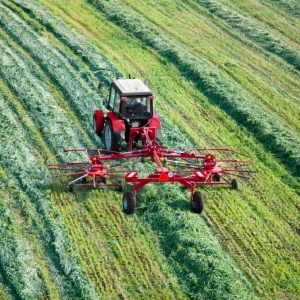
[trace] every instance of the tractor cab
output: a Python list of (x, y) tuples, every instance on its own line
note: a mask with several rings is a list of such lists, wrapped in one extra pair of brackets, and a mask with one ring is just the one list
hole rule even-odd
[[(111, 83), (109, 98), (107, 105), (107, 109), (116, 114), (120, 118), (126, 120), (131, 123), (132, 120), (136, 121), (140, 120), (141, 121), (150, 119), (153, 115), (153, 98), (152, 94), (148, 88), (141, 80), (137, 79), (118, 79)], [(145, 123), (144, 121), (139, 123)], [(141, 126), (142, 124), (137, 125)]]
[[(116, 79), (111, 83), (109, 96), (105, 106), (109, 111), (105, 117), (103, 110), (96, 110), (94, 113), (93, 123), (95, 132), (100, 136), (104, 133), (104, 147), (108, 150), (120, 151), (122, 141), (129, 143), (130, 140), (131, 128), (150, 127), (156, 127), (156, 138), (160, 138), (161, 134), (161, 128), (160, 119), (153, 109), (153, 103), (154, 97), (146, 84), (139, 79)], [(135, 142), (138, 142), (140, 136), (136, 135)], [(129, 145), (130, 149), (133, 145)]]

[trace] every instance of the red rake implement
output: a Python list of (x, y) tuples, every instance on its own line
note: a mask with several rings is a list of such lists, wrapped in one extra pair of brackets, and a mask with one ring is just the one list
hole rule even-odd
[[(155, 128), (147, 128), (142, 128), (145, 141), (141, 148), (127, 152), (118, 152), (101, 149), (76, 149), (64, 150), (56, 156), (76, 152), (85, 154), (88, 160), (77, 162), (68, 162), (49, 165), (50, 169), (62, 172), (54, 177), (66, 176), (71, 176), (75, 179), (69, 182), (69, 191), (73, 192), (75, 187), (90, 187), (94, 188), (109, 187), (115, 187), (118, 191), (122, 191), (123, 181), (133, 186), (131, 191), (125, 192), (123, 196), (123, 208), (126, 214), (130, 214), (135, 211), (136, 201), (136, 192), (148, 183), (156, 183), (167, 182), (172, 184), (178, 183), (191, 190), (191, 207), (194, 212), (201, 213), (204, 206), (204, 200), (202, 195), (199, 191), (195, 191), (196, 187), (200, 185), (229, 185), (234, 189), (238, 189), (238, 182), (236, 178), (249, 179), (251, 174), (256, 172), (248, 169), (248, 165), (254, 161), (249, 156), (226, 148), (197, 148), (184, 151), (179, 151), (168, 149), (156, 144), (155, 133)], [(132, 169), (132, 164), (136, 158), (141, 163), (147, 163), (147, 158), (151, 165), (156, 167), (153, 172), (146, 176), (143, 176), (144, 172)], [(151, 132), (151, 139), (147, 132)], [(236, 158), (229, 158), (233, 156)]]

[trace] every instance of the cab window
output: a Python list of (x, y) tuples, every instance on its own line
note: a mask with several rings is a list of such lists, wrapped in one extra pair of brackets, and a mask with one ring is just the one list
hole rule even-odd
[(151, 104), (150, 100), (145, 97), (131, 97), (126, 99), (125, 104), (125, 110), (124, 115), (125, 117), (130, 119), (132, 118), (147, 119), (152, 116)]
[(119, 113), (120, 103), (121, 99), (120, 101), (120, 96), (117, 94), (116, 93), (114, 101), (113, 112), (118, 113)]
[(120, 97), (118, 93), (116, 93), (115, 89), (112, 87), (111, 87), (109, 99), (107, 108), (111, 111), (116, 112), (114, 113), (119, 113), (120, 101)]
[(108, 105), (108, 107), (111, 111), (114, 107), (114, 103), (116, 95), (116, 91), (115, 90), (113, 87), (111, 87), (109, 100)]

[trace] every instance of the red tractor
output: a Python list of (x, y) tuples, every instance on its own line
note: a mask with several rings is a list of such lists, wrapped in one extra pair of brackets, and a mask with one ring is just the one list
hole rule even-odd
[(153, 95), (145, 83), (138, 79), (117, 79), (111, 83), (109, 96), (106, 107), (109, 111), (105, 116), (103, 110), (95, 110), (93, 117), (93, 127), (98, 136), (104, 136), (104, 143), (105, 149), (112, 151), (121, 151), (121, 144), (124, 140), (128, 145), (130, 151), (138, 146), (142, 146), (145, 141), (145, 137), (139, 133), (137, 129), (133, 137), (131, 133), (131, 128), (137, 128), (147, 127), (156, 128), (156, 134), (155, 138), (158, 139), (161, 137), (161, 124), (158, 116), (153, 109)]
[[(236, 177), (246, 179), (250, 178), (247, 174), (256, 173), (247, 167), (253, 160), (247, 155), (225, 148), (195, 148), (187, 150), (178, 150), (168, 149), (156, 142), (161, 136), (161, 126), (159, 117), (153, 110), (153, 96), (149, 89), (140, 79), (118, 79), (111, 83), (109, 98), (106, 106), (109, 111), (105, 116), (103, 110), (95, 110), (93, 118), (94, 131), (100, 136), (104, 133), (104, 141), (105, 149), (66, 149), (59, 153), (55, 157), (65, 154), (66, 158), (61, 162), (50, 164), (50, 168), (62, 173), (54, 176), (58, 177), (62, 176), (75, 177), (69, 183), (69, 191), (73, 192), (77, 187), (89, 187), (93, 188), (114, 187), (119, 191), (123, 190), (121, 178), (131, 187), (131, 191), (125, 191), (123, 198), (123, 208), (126, 214), (130, 214), (135, 211), (137, 191), (147, 184), (167, 182), (172, 184), (179, 183), (191, 191), (190, 203), (193, 211), (200, 214), (204, 206), (204, 199), (200, 191), (196, 190), (197, 186), (206, 185), (229, 185), (236, 190), (238, 185)], [(133, 169), (132, 163), (134, 159), (151, 166), (157, 166), (147, 175), (143, 172)], [(83, 161), (73, 161), (73, 156), (70, 162), (67, 155), (71, 152), (85, 153), (87, 158)], [(121, 152), (121, 144), (125, 140), (129, 146), (129, 151)]]

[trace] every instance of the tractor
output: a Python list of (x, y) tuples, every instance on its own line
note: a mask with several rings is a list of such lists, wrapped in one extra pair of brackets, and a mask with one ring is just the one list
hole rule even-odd
[[(158, 142), (161, 135), (161, 124), (158, 116), (153, 109), (153, 95), (145, 83), (138, 79), (116, 79), (111, 83), (109, 96), (106, 105), (108, 111), (105, 117), (103, 110), (95, 110), (93, 116), (93, 127), (98, 136), (104, 136), (104, 143), (105, 149), (65, 149), (53, 157), (66, 155), (74, 152), (85, 154), (86, 158), (83, 162), (65, 159), (61, 162), (48, 165), (51, 169), (59, 172), (55, 177), (67, 176), (73, 178), (69, 183), (69, 191), (74, 192), (76, 188), (82, 187), (99, 188), (114, 187), (119, 191), (123, 190), (122, 179), (132, 190), (124, 192), (123, 199), (123, 209), (126, 214), (131, 214), (135, 211), (137, 191), (147, 184), (167, 182), (173, 184), (180, 184), (191, 191), (190, 203), (193, 212), (202, 213), (204, 206), (204, 199), (200, 191), (195, 190), (198, 186), (209, 185), (231, 185), (232, 189), (238, 190), (238, 183), (236, 178), (249, 179), (249, 175), (256, 172), (250, 170), (247, 166), (254, 161), (247, 155), (225, 148), (196, 148), (185, 150), (175, 150), (166, 148)], [(147, 167), (154, 166), (154, 170), (148, 174), (134, 169), (131, 163), (136, 159), (143, 163), (147, 163)], [(128, 145), (129, 151), (121, 152), (121, 146), (124, 140)]]
[(104, 146), (106, 150), (113, 151), (121, 151), (121, 145), (124, 140), (127, 144), (130, 152), (133, 148), (137, 148), (145, 143), (145, 137), (140, 133), (139, 128), (146, 127), (156, 128), (155, 137), (157, 142), (161, 136), (161, 125), (159, 116), (153, 111), (153, 103), (154, 97), (146, 84), (139, 79), (116, 79), (111, 83), (109, 95), (106, 105), (108, 111), (105, 117), (104, 110), (95, 110), (93, 116), (93, 128), (97, 135), (104, 138)]

